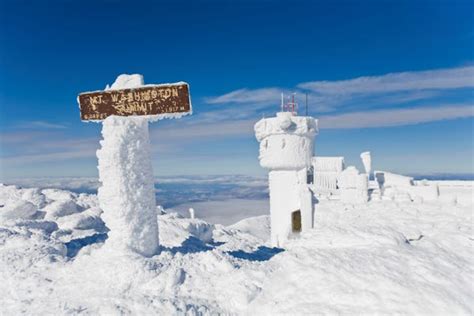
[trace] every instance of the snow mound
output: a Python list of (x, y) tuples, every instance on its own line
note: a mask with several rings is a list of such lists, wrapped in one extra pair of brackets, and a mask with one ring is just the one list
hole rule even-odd
[(80, 211), (80, 210), (75, 202), (71, 200), (60, 200), (52, 202), (42, 209), (46, 214), (45, 215), (46, 220), (47, 219), (55, 219), (76, 213)]
[(77, 197), (77, 195), (76, 194), (65, 190), (55, 189), (43, 189), (42, 191), (41, 189), (41, 194), (45, 196), (48, 201), (68, 201), (73, 199)]
[(91, 229), (100, 230), (100, 231), (104, 230), (105, 225), (100, 216), (102, 212), (100, 209), (95, 207), (96, 208), (91, 208), (83, 212), (79, 213), (72, 213), (72, 215), (63, 217), (57, 218), (57, 222), (61, 229), (68, 229), (72, 230), (73, 229), (84, 230)]
[(43, 208), (46, 204), (46, 197), (45, 195), (41, 193), (40, 189), (34, 188), (29, 188), (27, 189), (23, 189), (21, 194), (21, 198), (25, 201), (27, 201), (35, 205), (39, 209)]
[(167, 247), (179, 246), (185, 241), (190, 238), (193, 237), (204, 242), (211, 242), (213, 239), (213, 232), (216, 226), (199, 219), (186, 218), (176, 213), (172, 213), (166, 214), (166, 213), (159, 217), (160, 229), (160, 236), (161, 244)]
[(248, 218), (240, 221), (228, 227), (230, 228), (238, 230), (238, 231), (252, 235), (264, 242), (268, 241), (270, 234), (270, 218), (267, 214), (263, 216), (260, 216)]
[(33, 217), (37, 213), (37, 208), (34, 204), (27, 201), (21, 200), (16, 200), (18, 201), (13, 201), (7, 204), (0, 208), (0, 218), (4, 219), (28, 219)]

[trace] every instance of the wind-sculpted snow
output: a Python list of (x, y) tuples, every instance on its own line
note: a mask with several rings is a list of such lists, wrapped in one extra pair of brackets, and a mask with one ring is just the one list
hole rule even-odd
[[(320, 201), (316, 208), (315, 228), (295, 239), (290, 239), (283, 249), (269, 247), (269, 216), (248, 218), (231, 226), (208, 223), (198, 217), (193, 219), (157, 209), (160, 232), (161, 253), (150, 258), (116, 252), (112, 247), (103, 247), (107, 234), (95, 196), (60, 190), (23, 189), (12, 186), (0, 186), (0, 315), (91, 314), (113, 315), (234, 314), (268, 315), (281, 314), (385, 314), (468, 315), (473, 314), (473, 305), (472, 204), (454, 204), (449, 201), (425, 202), (372, 201), (365, 205), (344, 204), (337, 201)], [(2, 216), (6, 210), (10, 216)]]

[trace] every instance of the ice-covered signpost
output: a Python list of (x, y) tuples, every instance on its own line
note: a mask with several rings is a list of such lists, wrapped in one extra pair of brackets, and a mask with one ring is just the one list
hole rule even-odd
[(101, 148), (97, 151), (100, 186), (98, 192), (99, 204), (104, 212), (103, 217), (110, 231), (108, 235), (107, 246), (126, 251), (131, 250), (146, 256), (151, 256), (157, 253), (159, 249), (158, 227), (153, 174), (150, 151), (148, 123), (164, 118), (176, 118), (192, 113), (188, 84), (183, 82), (157, 85), (144, 85), (142, 75), (120, 75), (112, 85), (103, 91), (81, 93), (78, 97), (82, 121), (103, 122)]

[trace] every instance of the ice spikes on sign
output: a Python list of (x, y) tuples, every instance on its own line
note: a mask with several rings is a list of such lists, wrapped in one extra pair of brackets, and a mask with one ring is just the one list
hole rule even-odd
[(123, 116), (153, 116), (181, 114), (187, 114), (191, 113), (191, 106), (188, 83), (183, 82), (178, 83), (157, 85), (148, 85), (137, 88), (88, 92), (79, 94), (78, 101), (80, 106), (81, 118), (84, 121), (92, 120), (97, 121), (102, 120), (112, 115)]

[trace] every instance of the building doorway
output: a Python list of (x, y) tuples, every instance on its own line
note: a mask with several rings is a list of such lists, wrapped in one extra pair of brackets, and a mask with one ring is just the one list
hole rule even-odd
[(292, 217), (291, 215), (292, 223), (292, 232), (295, 233), (300, 233), (302, 225), (301, 224), (301, 211), (299, 210), (292, 212)]

